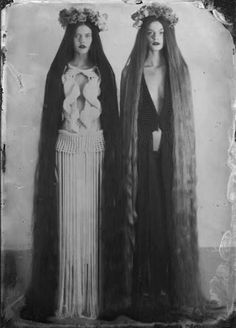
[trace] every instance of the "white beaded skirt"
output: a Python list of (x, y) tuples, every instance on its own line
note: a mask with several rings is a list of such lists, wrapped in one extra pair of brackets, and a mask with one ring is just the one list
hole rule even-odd
[(102, 131), (95, 132), (84, 135), (71, 133), (60, 129), (56, 147), (56, 170), (58, 181), (59, 236), (59, 280), (57, 317), (78, 317), (97, 318), (99, 309), (99, 232), (101, 209), (101, 193), (102, 171), (104, 152), (104, 140)]

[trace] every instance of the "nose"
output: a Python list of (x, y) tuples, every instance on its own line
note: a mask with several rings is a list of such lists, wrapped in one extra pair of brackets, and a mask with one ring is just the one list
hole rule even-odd
[(157, 34), (155, 33), (153, 33), (152, 38), (154, 41), (157, 41), (158, 37), (157, 39)]
[(83, 43), (84, 41), (84, 36), (82, 35), (80, 35), (79, 40), (80, 43)]

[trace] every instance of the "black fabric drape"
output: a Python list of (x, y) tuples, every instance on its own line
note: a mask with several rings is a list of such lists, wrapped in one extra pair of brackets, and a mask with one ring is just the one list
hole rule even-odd
[[(145, 238), (150, 240), (150, 233), (155, 234), (154, 230), (158, 227), (149, 222), (152, 226), (148, 229), (149, 237), (145, 237), (146, 228), (139, 221), (140, 210), (137, 206), (140, 202), (140, 196), (147, 199), (147, 193), (152, 191), (156, 193), (159, 191), (144, 187), (155, 183), (155, 175), (162, 179), (162, 188), (160, 193), (164, 203), (163, 214), (166, 220), (166, 224), (162, 226), (163, 236), (161, 237), (159, 231), (155, 231), (159, 240), (154, 241), (152, 246), (149, 243), (149, 249), (165, 245), (160, 252), (164, 252), (168, 259), (167, 265), (163, 260), (164, 267), (168, 266), (167, 281), (163, 278), (163, 285), (167, 285), (166, 289), (168, 293), (168, 301), (163, 300), (167, 310), (177, 312), (184, 315), (184, 309), (190, 311), (201, 305), (202, 299), (199, 280), (197, 232), (195, 208), (193, 204), (193, 212), (186, 218), (187, 222), (181, 221), (180, 214), (175, 212), (173, 198), (177, 191), (173, 189), (174, 183), (173, 178), (175, 153), (174, 149), (175, 143), (174, 137), (176, 133), (174, 125), (174, 119), (171, 84), (169, 73), (169, 68), (167, 67), (164, 104), (160, 114), (160, 118), (159, 122), (162, 133), (161, 145), (159, 158), (148, 160), (149, 164), (144, 167), (140, 167), (139, 159), (146, 154), (140, 154), (140, 148), (139, 144), (140, 134), (138, 134), (137, 145), (138, 152), (137, 159), (138, 172), (142, 175), (137, 177), (137, 198), (136, 202), (137, 217), (134, 222), (129, 220), (129, 214), (127, 211), (127, 191), (131, 198), (132, 189), (126, 187), (126, 193), (123, 194), (122, 212), (124, 216), (125, 237), (124, 256), (126, 263), (124, 275), (125, 276), (126, 298), (131, 307), (131, 313), (140, 320), (144, 321), (157, 320), (163, 317), (163, 313), (158, 312), (154, 307), (154, 312), (145, 313), (144, 308), (138, 311), (135, 303), (139, 302), (138, 295), (131, 297), (137, 287), (139, 277), (133, 277), (138, 272), (137, 265), (145, 266), (144, 263), (137, 263), (137, 255), (141, 246), (141, 259), (146, 260), (150, 259), (149, 253), (145, 258), (145, 245), (139, 245)], [(127, 141), (125, 135), (132, 135), (133, 127), (126, 125), (130, 120), (132, 113), (128, 112), (125, 106), (127, 83), (127, 66), (123, 71), (121, 83), (121, 105), (122, 149), (128, 149)], [(122, 159), (122, 188), (127, 179), (126, 175), (127, 153), (124, 152)], [(155, 290), (162, 288), (153, 282), (150, 276), (141, 281), (143, 285), (149, 278), (149, 288), (155, 295)], [(141, 86), (139, 96), (139, 106), (142, 106), (144, 94), (144, 88), (145, 84), (143, 79)], [(145, 175), (145, 171), (148, 171), (147, 175), (148, 182), (142, 183), (142, 179)], [(179, 193), (179, 201), (185, 196)], [(195, 174), (189, 183), (194, 183)], [(148, 178), (153, 174), (153, 182)], [(153, 204), (150, 209), (155, 208), (157, 204)], [(146, 91), (146, 96), (151, 97)], [(159, 266), (157, 258), (156, 266)], [(145, 200), (141, 202), (145, 205)], [(149, 269), (149, 274), (153, 271)]]

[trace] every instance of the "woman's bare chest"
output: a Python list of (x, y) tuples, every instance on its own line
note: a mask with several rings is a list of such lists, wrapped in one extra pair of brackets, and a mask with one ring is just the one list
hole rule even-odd
[(163, 67), (152, 69), (154, 68), (144, 68), (144, 75), (146, 84), (154, 105), (157, 111), (158, 112), (163, 103), (164, 95), (165, 87), (164, 89), (165, 83), (165, 75), (166, 71), (165, 66), (161, 66)]

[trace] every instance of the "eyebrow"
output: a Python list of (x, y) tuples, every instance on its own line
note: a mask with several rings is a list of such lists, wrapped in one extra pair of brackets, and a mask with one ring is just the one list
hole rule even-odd
[[(92, 35), (92, 32), (88, 32), (86, 33), (84, 34), (86, 35)], [(80, 35), (81, 33), (76, 32), (75, 35), (76, 36)]]
[[(155, 31), (153, 29), (149, 28), (148, 27), (147, 31)], [(161, 28), (157, 31), (161, 32), (159, 31), (164, 31), (164, 28)]]

